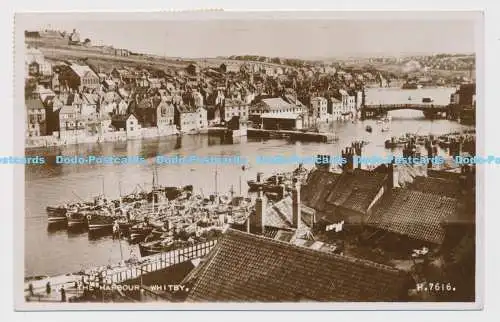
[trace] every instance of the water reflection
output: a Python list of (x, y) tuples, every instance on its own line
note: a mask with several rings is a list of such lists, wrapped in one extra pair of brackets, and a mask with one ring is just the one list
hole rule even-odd
[(86, 227), (82, 225), (83, 226), (68, 226), (67, 231), (68, 237), (71, 238), (79, 237), (81, 235), (87, 233), (87, 229)]
[(88, 231), (88, 239), (92, 241), (105, 240), (112, 238), (109, 236), (112, 234), (112, 230), (110, 229), (102, 229), (100, 230), (92, 231)]
[(47, 232), (52, 235), (62, 231), (63, 233), (67, 228), (67, 224), (65, 223), (51, 223), (47, 225)]

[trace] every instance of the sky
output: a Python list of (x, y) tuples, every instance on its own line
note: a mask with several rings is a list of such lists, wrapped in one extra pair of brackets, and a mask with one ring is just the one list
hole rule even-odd
[(82, 39), (89, 38), (96, 44), (105, 44), (134, 51), (172, 57), (211, 57), (249, 54), (276, 57), (303, 58), (330, 58), (350, 56), (401, 55), (420, 53), (424, 54), (447, 53), (474, 53), (476, 48), (478, 20), (465, 15), (454, 17), (421, 14), (405, 17), (401, 14), (387, 17), (378, 17), (374, 12), (364, 18), (353, 16), (349, 19), (345, 17), (329, 18), (322, 17), (298, 19), (265, 17), (257, 19), (240, 18), (236, 16), (225, 16), (221, 19), (198, 19), (194, 18), (172, 19), (163, 16), (152, 18), (146, 13), (129, 19), (123, 14), (93, 16), (86, 14), (32, 14), (28, 16), (16, 17), (16, 27), (25, 30), (37, 30), (49, 28), (71, 31), (75, 28), (80, 32)]

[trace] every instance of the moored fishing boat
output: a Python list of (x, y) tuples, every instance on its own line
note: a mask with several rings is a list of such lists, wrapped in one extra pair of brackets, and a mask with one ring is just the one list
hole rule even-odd
[(409, 141), (407, 138), (403, 137), (398, 138), (392, 137), (392, 138), (385, 141), (385, 148), (391, 148), (402, 147), (406, 145)]
[(87, 223), (87, 218), (88, 212), (86, 211), (81, 211), (77, 210), (79, 211), (72, 211), (67, 213), (68, 228), (72, 228), (76, 227), (85, 226)]
[(67, 215), (66, 217), (67, 210), (68, 210), (66, 206), (58, 206), (56, 207), (48, 206), (47, 205), (46, 210), (48, 217), (48, 223), (58, 223), (67, 221)]
[(143, 240), (153, 231), (154, 227), (149, 224), (148, 222), (143, 222), (132, 226), (129, 230), (129, 238), (131, 242), (138, 242)]
[[(173, 250), (177, 247), (179, 247), (181, 243), (177, 242), (171, 237), (162, 240), (142, 243), (139, 244), (139, 248), (141, 257), (149, 256), (152, 255)], [(184, 241), (181, 245), (185, 245)]]
[(121, 218), (118, 220), (118, 224), (121, 231), (130, 231), (130, 228), (137, 224), (139, 222), (135, 220), (129, 220)]
[(113, 226), (115, 221), (117, 218), (116, 217), (109, 214), (95, 212), (87, 215), (88, 229), (91, 231), (110, 229), (111, 230)]

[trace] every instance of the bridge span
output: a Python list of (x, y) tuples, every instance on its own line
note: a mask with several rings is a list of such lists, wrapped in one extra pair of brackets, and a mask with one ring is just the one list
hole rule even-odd
[(387, 114), (387, 112), (397, 110), (419, 110), (423, 112), (426, 118), (436, 118), (438, 113), (445, 113), (446, 118), (450, 118), (454, 119), (458, 117), (460, 110), (458, 106), (450, 105), (440, 105), (429, 103), (415, 104), (390, 104), (370, 105), (366, 105), (362, 106), (361, 111), (361, 117), (364, 119), (371, 118), (375, 118), (381, 115)]

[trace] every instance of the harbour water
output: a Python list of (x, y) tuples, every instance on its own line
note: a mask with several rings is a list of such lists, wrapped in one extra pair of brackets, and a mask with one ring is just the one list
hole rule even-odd
[[(257, 155), (292, 155), (311, 156), (319, 154), (339, 155), (342, 149), (355, 140), (364, 140), (370, 143), (364, 147), (363, 155), (385, 155), (384, 140), (410, 132), (421, 134), (443, 134), (471, 127), (446, 120), (426, 120), (420, 111), (393, 111), (390, 132), (381, 132), (381, 126), (373, 120), (354, 122), (348, 121), (329, 124), (329, 128), (339, 136), (339, 141), (327, 144), (321, 143), (288, 142), (284, 140), (259, 141), (244, 138), (231, 144), (224, 141), (220, 138), (203, 135), (190, 135), (149, 140), (94, 144), (84, 144), (41, 150), (28, 150), (27, 155), (44, 155), (49, 163), (53, 163), (56, 155), (74, 155), (133, 156), (140, 155), (147, 158), (147, 165), (28, 165), (25, 170), (25, 276), (52, 275), (78, 271), (85, 268), (119, 262), (122, 255), (125, 260), (132, 255), (139, 256), (137, 246), (129, 246), (126, 241), (119, 242), (110, 237), (90, 238), (87, 233), (71, 233), (65, 230), (48, 231), (45, 207), (69, 201), (77, 201), (78, 197), (88, 199), (102, 191), (110, 197), (118, 197), (120, 188), (124, 195), (139, 187), (151, 187), (154, 159), (156, 155), (188, 155), (195, 154), (200, 156), (223, 155), (238, 155), (250, 158), (250, 168), (244, 171), (237, 165), (161, 165), (156, 168), (161, 185), (176, 186), (193, 184), (195, 193), (211, 194), (216, 190), (225, 194), (233, 187), (236, 193), (247, 191), (246, 181), (254, 178), (259, 170), (270, 175), (274, 170), (285, 171), (295, 169), (295, 164), (283, 164), (277, 170), (275, 165), (257, 165), (252, 160)], [(365, 129), (367, 125), (372, 126), (374, 132), (368, 133)]]

